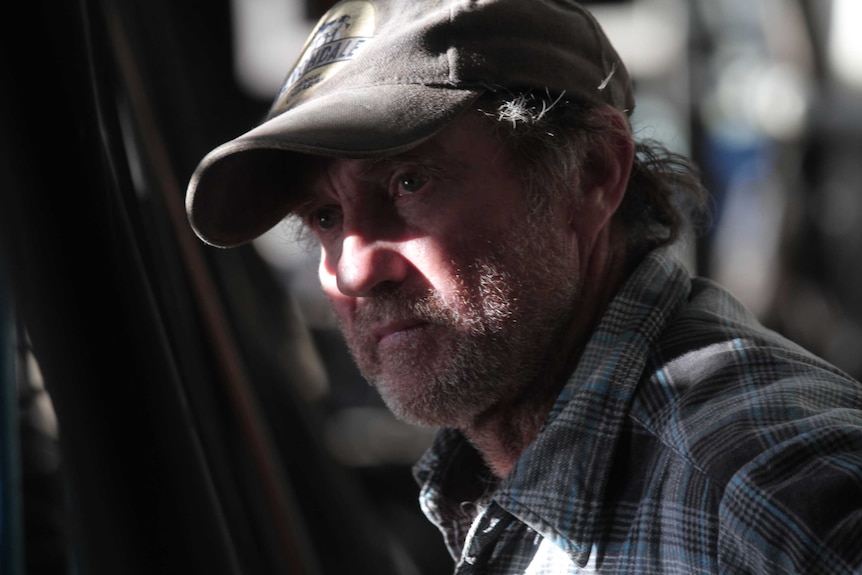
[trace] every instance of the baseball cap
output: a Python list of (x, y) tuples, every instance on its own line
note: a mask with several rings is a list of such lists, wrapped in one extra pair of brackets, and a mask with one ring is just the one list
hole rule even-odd
[(571, 0), (345, 0), (331, 7), (313, 30), (265, 119), (258, 126), (209, 152), (201, 161), (189, 181), (186, 197), (186, 211), (193, 230), (206, 243), (223, 248), (245, 244), (267, 231), (288, 215), (300, 195), (296, 189), (305, 155), (352, 158), (377, 157), (401, 153), (434, 136), (486, 92), (537, 89), (587, 103), (604, 103), (629, 113), (635, 108), (631, 82), (624, 65), (594, 17), (582, 5)]

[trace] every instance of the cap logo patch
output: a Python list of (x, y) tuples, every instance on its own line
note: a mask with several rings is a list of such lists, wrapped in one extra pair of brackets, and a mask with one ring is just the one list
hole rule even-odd
[(313, 91), (314, 88), (334, 74), (360, 52), (368, 41), (372, 39), (375, 27), (375, 13), (373, 5), (367, 1), (348, 1), (337, 5), (324, 15), (310, 35), (297, 62), (275, 101), (272, 112), (279, 113), (295, 103), (298, 98)]

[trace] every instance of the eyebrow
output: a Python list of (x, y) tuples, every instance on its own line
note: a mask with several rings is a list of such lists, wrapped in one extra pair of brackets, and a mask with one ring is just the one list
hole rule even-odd
[(375, 171), (382, 169), (390, 169), (405, 165), (415, 165), (440, 176), (450, 175), (464, 170), (467, 166), (461, 159), (447, 152), (445, 148), (435, 141), (431, 140), (425, 142), (414, 148), (398, 154), (367, 159), (363, 161), (360, 171), (361, 176), (372, 176)]
[[(466, 169), (466, 164), (460, 159), (446, 152), (443, 146), (432, 140), (425, 142), (414, 148), (394, 155), (365, 158), (355, 158), (360, 164), (358, 171), (358, 177), (365, 181), (375, 181), (381, 172), (389, 171), (401, 166), (409, 166), (414, 165), (441, 179), (450, 178)], [(295, 214), (301, 214), (308, 206), (313, 205), (318, 195), (310, 189), (310, 183), (315, 179), (315, 175), (326, 171), (328, 163), (334, 160), (323, 157), (311, 156), (309, 168), (303, 171), (302, 182), (303, 192), (291, 212)]]
[[(394, 156), (370, 159), (360, 167), (359, 174), (360, 179), (375, 180), (381, 172), (385, 173), (401, 167), (410, 167), (414, 166), (418, 169), (430, 172), (435, 175), (442, 176), (451, 172), (440, 160), (426, 155), (405, 153)], [(447, 158), (446, 162), (453, 162), (455, 161)]]

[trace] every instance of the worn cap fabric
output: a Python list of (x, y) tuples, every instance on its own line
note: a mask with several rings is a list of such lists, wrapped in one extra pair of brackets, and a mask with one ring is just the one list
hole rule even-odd
[(264, 122), (245, 134), (216, 148), (201, 161), (190, 180), (185, 201), (190, 224), (201, 239), (214, 246), (227, 247), (244, 244), (269, 230), (289, 213), (297, 196), (295, 186), (303, 154), (358, 158), (396, 154), (415, 146), (436, 134), (486, 92), (537, 88), (575, 100), (608, 104), (629, 114), (634, 107), (631, 82), (624, 65), (593, 16), (582, 5), (570, 0), (347, 0), (335, 5), (317, 24)]

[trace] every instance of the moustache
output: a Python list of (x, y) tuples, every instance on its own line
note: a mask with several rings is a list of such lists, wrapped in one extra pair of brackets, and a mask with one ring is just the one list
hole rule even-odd
[(357, 308), (355, 316), (356, 323), (363, 325), (376, 325), (387, 321), (416, 320), (439, 325), (453, 325), (457, 323), (459, 314), (437, 293), (430, 291), (417, 296), (405, 294), (393, 290), (377, 294), (364, 300), (362, 305)]
[[(354, 316), (355, 326), (361, 329), (368, 329), (388, 322), (409, 321), (418, 321), (443, 327), (451, 328), (459, 332), (476, 336), (492, 334), (510, 316), (510, 310), (503, 305), (499, 311), (492, 305), (483, 306), (472, 304), (465, 290), (461, 290), (452, 300), (446, 299), (438, 293), (430, 290), (419, 295), (401, 292), (398, 288), (380, 292), (364, 300), (362, 305), (358, 306)], [(496, 298), (486, 298), (486, 304), (493, 304)]]

